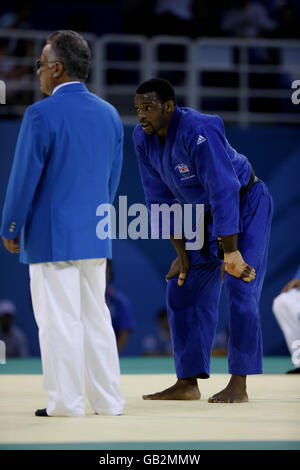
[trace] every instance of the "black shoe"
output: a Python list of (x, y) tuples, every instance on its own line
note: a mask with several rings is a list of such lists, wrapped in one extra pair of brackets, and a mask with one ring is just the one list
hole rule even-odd
[(35, 413), (35, 416), (39, 416), (48, 417), (49, 415), (47, 413), (46, 407), (45, 409), (37, 409)]
[(300, 374), (300, 367), (293, 369), (286, 372), (286, 374)]

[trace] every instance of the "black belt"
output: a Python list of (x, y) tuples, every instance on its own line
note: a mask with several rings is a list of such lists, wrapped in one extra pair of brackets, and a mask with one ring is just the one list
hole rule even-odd
[(255, 176), (255, 174), (251, 166), (251, 172), (249, 180), (246, 186), (242, 187), (240, 190), (240, 197), (241, 197), (246, 194), (251, 187), (260, 180)]

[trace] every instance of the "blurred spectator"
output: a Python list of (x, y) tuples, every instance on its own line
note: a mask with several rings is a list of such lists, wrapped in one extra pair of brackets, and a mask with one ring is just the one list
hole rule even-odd
[[(144, 356), (150, 356), (154, 357), (161, 356), (172, 356), (173, 354), (171, 337), (167, 313), (167, 309), (163, 309), (158, 312), (157, 319), (157, 326), (156, 331), (144, 337), (142, 343), (142, 351)], [(215, 334), (213, 345), (212, 356), (227, 356), (228, 336), (228, 329), (224, 329)]]
[(144, 337), (142, 341), (142, 351), (144, 356), (172, 356), (172, 345), (169, 325), (167, 313), (167, 309), (163, 309), (158, 312), (157, 319), (157, 326), (156, 331)]
[(22, 1), (20, 0), (16, 2), (16, 7), (13, 9), (7, 9), (0, 17), (0, 28), (15, 29), (26, 29), (31, 28), (32, 24), (30, 20), (32, 13), (36, 3), (36, 1), (32, 0), (28, 0)]
[[(1, 79), (7, 81), (7, 103), (14, 105), (27, 105), (31, 103), (33, 98), (31, 88), (31, 84), (34, 71), (32, 64), (34, 53), (34, 41), (27, 39), (1, 39), (0, 70)], [(34, 27), (30, 20), (36, 1), (28, 0), (26, 1), (18, 1), (14, 10), (10, 9), (3, 13), (0, 18), (0, 28), (12, 29), (29, 29)], [(12, 85), (17, 85), (16, 89)]]
[(274, 299), (273, 306), (273, 312), (281, 328), (287, 344), (287, 346), (290, 352), (292, 361), (295, 367), (286, 373), (300, 373), (300, 264), (293, 279), (288, 282), (283, 288), (280, 294)]
[[(153, 9), (152, 35), (158, 35), (181, 36), (193, 38), (196, 34), (196, 21), (195, 0), (156, 0)], [(185, 62), (187, 59), (187, 49), (184, 45), (176, 44), (161, 44), (157, 49), (157, 58), (159, 62), (174, 62), (170, 69), (163, 71), (158, 71), (159, 76), (168, 80), (175, 86), (181, 86), (185, 84), (185, 72), (177, 68), (177, 63)]]
[[(232, 0), (231, 8), (228, 9), (224, 16), (220, 26), (222, 30), (226, 35), (240, 38), (256, 38), (265, 37), (272, 38), (277, 27), (277, 22), (271, 15), (267, 6), (267, 2), (259, 2), (256, 0)], [(279, 52), (276, 48), (268, 47), (256, 47), (254, 46), (248, 49), (248, 60), (250, 65), (258, 65), (275, 66), (279, 65)], [(282, 84), (278, 82), (282, 76), (271, 71), (266, 73), (256, 72), (249, 73), (249, 82), (250, 88), (272, 90), (282, 88)], [(271, 113), (280, 112), (282, 107), (282, 100), (278, 98), (271, 99), (263, 96), (249, 98), (249, 108), (251, 112), (267, 112)], [(238, 64), (242, 61), (239, 48), (234, 48), (234, 62)]]
[(4, 341), (6, 349), (6, 358), (18, 357), (23, 358), (28, 356), (28, 344), (27, 339), (25, 335), (21, 330), (21, 329), (14, 325), (14, 317), (16, 312), (16, 308), (13, 302), (9, 300), (4, 299), (0, 301), (0, 340)]
[(118, 352), (120, 354), (128, 342), (130, 335), (134, 329), (134, 318), (131, 304), (128, 298), (121, 292), (115, 289), (115, 288), (112, 284), (113, 276), (111, 260), (107, 259), (106, 274), (106, 283), (107, 283), (105, 296), (107, 305), (110, 311), (112, 321), (112, 325), (115, 332), (117, 343)]
[(195, 21), (194, 0), (157, 0), (154, 9), (154, 13), (155, 19), (153, 27), (154, 34), (173, 35), (193, 36), (195, 25)]
[(258, 2), (250, 2), (246, 0), (232, 0), (232, 7), (227, 10), (221, 23), (221, 30), (229, 36), (251, 38), (268, 36), (276, 28), (276, 24), (269, 15), (268, 11), (264, 5)]

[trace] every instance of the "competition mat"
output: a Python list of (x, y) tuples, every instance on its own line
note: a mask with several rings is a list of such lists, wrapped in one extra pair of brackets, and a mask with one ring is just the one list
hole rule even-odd
[(121, 387), (126, 402), (123, 416), (95, 416), (87, 401), (86, 417), (82, 418), (53, 417), (49, 418), (35, 417), (34, 410), (47, 406), (47, 398), (43, 388), (40, 359), (23, 359), (7, 360), (7, 364), (0, 364), (0, 450), (45, 449), (77, 450), (142, 449), (259, 450), (300, 450), (300, 375), (286, 375), (286, 371), (293, 367), (289, 357), (268, 357), (264, 359), (264, 375), (248, 376), (247, 383), (249, 402), (240, 404), (216, 404), (207, 402), (208, 398), (226, 386), (229, 379), (226, 358), (212, 358), (211, 379), (198, 381), (202, 396), (200, 401), (143, 401), (141, 395), (159, 391), (172, 385), (176, 381), (172, 358), (135, 358), (121, 358)]

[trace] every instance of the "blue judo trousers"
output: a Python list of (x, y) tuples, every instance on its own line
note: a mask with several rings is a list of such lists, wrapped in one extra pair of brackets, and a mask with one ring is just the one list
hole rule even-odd
[(244, 259), (256, 272), (255, 280), (247, 283), (226, 273), (224, 282), (229, 312), (229, 340), (228, 351), (229, 373), (235, 375), (262, 374), (262, 338), (259, 308), (259, 302), (265, 273), (273, 207), (272, 198), (264, 182), (260, 181), (253, 184), (247, 192), (240, 190), (247, 187), (251, 172), (251, 167), (246, 157), (231, 147), (225, 136), (224, 125), (219, 117), (205, 115), (189, 108), (176, 107), (167, 135), (164, 147), (156, 135), (146, 135), (139, 124), (135, 127), (133, 138), (147, 205), (150, 212), (153, 204), (196, 203), (204, 204), (205, 213), (212, 216), (207, 218), (205, 249), (189, 251), (190, 268), (183, 286), (178, 286), (178, 277), (169, 280), (167, 286), (167, 307), (177, 378), (197, 377), (208, 378), (210, 374), (210, 362), (213, 340), (217, 324), (218, 307), (222, 285), (221, 274), (221, 260), (218, 256), (218, 237), (238, 233), (238, 247)]
[[(247, 283), (226, 273), (224, 283), (229, 313), (229, 332), (228, 359), (229, 373), (236, 375), (262, 374), (262, 338), (259, 308), (259, 303), (266, 267), (272, 212), (272, 200), (266, 185), (260, 180), (241, 198), (241, 215), (244, 225), (243, 232), (239, 234), (238, 245), (245, 261), (256, 270), (256, 277), (252, 282)], [(169, 280), (167, 286), (167, 306), (171, 332), (176, 372), (178, 378), (185, 378), (195, 376), (202, 378), (208, 378), (210, 374), (210, 362), (213, 340), (217, 324), (219, 300), (222, 286), (221, 273), (221, 261), (218, 257), (218, 244), (216, 240), (209, 242), (209, 253), (203, 254), (198, 250), (189, 250), (190, 260), (190, 268), (183, 286), (178, 286), (177, 277)]]

